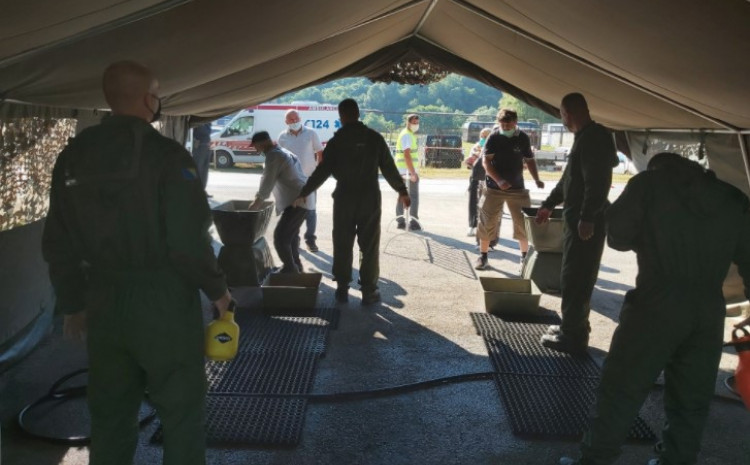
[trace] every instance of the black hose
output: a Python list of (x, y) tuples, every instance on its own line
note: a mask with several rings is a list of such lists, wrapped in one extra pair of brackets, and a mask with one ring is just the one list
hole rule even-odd
[[(83, 385), (66, 388), (61, 388), (62, 385), (70, 379), (88, 372), (88, 368), (83, 368), (70, 373), (62, 377), (56, 381), (45, 395), (23, 408), (19, 413), (17, 417), (17, 423), (22, 432), (31, 437), (37, 439), (54, 444), (69, 446), (85, 446), (90, 444), (90, 436), (83, 435), (77, 436), (50, 436), (35, 432), (26, 424), (25, 417), (28, 412), (41, 405), (51, 402), (59, 401), (58, 402), (84, 397), (87, 392), (87, 386)], [(144, 418), (139, 421), (139, 427), (143, 428), (156, 417), (156, 411), (152, 408)]]
[[(450, 384), (477, 381), (491, 380), (500, 375), (517, 373), (492, 371), (462, 374), (371, 390), (328, 393), (283, 393), (279, 394), (269, 393), (251, 393), (209, 392), (207, 396), (226, 397), (236, 397), (293, 398), (305, 399), (312, 403), (325, 403), (354, 401), (385, 397), (403, 394)], [(88, 371), (88, 369), (81, 369), (64, 376), (56, 381), (46, 395), (31, 404), (27, 405), (18, 415), (17, 420), (19, 426), (23, 432), (32, 437), (56, 444), (72, 446), (89, 445), (90, 437), (86, 436), (52, 437), (32, 432), (24, 423), (24, 416), (30, 410), (44, 403), (59, 400), (64, 400), (84, 396), (86, 392), (86, 386), (77, 386), (63, 389), (59, 389), (63, 383), (72, 378)], [(139, 426), (143, 427), (154, 419), (157, 413), (153, 410), (143, 419), (139, 421)], [(714, 399), (722, 400), (734, 403), (741, 403), (740, 399), (734, 399), (714, 394)], [(532, 376), (567, 377), (558, 375), (536, 375)], [(663, 389), (663, 385), (654, 383), (653, 387)], [(590, 376), (586, 378), (596, 379), (600, 378)], [(579, 376), (568, 376), (575, 378), (582, 378)]]

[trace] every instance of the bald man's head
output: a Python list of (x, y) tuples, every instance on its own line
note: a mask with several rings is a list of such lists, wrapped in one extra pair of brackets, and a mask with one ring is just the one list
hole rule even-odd
[(141, 64), (131, 61), (119, 61), (108, 66), (103, 75), (102, 85), (105, 98), (114, 114), (123, 114), (137, 116), (150, 121), (156, 111), (158, 104), (158, 82), (151, 71)]
[(588, 105), (584, 96), (579, 93), (569, 93), (562, 100), (560, 108), (561, 118), (563, 123), (570, 131), (577, 132), (588, 124), (591, 120)]

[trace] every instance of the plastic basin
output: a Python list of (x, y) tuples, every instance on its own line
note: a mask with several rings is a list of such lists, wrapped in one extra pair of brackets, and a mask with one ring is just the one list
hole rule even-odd
[(536, 250), (540, 252), (549, 252), (562, 253), (563, 249), (563, 239), (564, 221), (562, 217), (562, 209), (554, 209), (549, 221), (540, 225), (534, 222), (538, 209), (539, 208), (525, 207), (522, 210), (524, 214), (524, 221), (529, 243)]
[(274, 205), (272, 201), (264, 201), (260, 209), (254, 210), (248, 209), (252, 201), (242, 200), (231, 200), (215, 207), (212, 211), (213, 220), (220, 238), (224, 245), (251, 245), (264, 236), (272, 216)]

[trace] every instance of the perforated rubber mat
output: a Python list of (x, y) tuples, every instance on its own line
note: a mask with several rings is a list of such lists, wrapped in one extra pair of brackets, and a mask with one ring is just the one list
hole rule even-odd
[[(496, 381), (503, 402), (508, 412), (514, 435), (534, 437), (580, 439), (587, 427), (589, 411), (596, 398), (595, 391), (599, 381), (600, 369), (589, 354), (576, 357), (549, 349), (541, 345), (540, 338), (550, 324), (560, 324), (559, 317), (532, 318), (529, 322), (509, 321), (484, 313), (472, 313), (471, 317), (478, 334), (483, 337), (494, 367), (497, 372)], [(657, 437), (642, 418), (638, 417), (629, 434), (629, 439), (653, 441)]]
[[(208, 392), (206, 407), (207, 417), (207, 440), (210, 445), (281, 447), (292, 447), (300, 441), (304, 424), (307, 401), (303, 399), (273, 397), (279, 394), (306, 394), (311, 390), (318, 360), (325, 352), (329, 329), (335, 328), (338, 321), (338, 309), (316, 309), (316, 316), (268, 316), (239, 311), (236, 320), (240, 327), (239, 354), (230, 362), (206, 361)], [(152, 437), (152, 442), (162, 443), (162, 429), (160, 424)]]
[[(251, 398), (209, 395), (207, 399), (207, 443), (212, 446), (255, 446), (294, 447), (300, 442), (304, 423), (307, 401), (303, 399), (287, 399), (255, 397)], [(161, 425), (150, 439), (154, 443), (163, 443), (163, 435)]]
[[(511, 374), (503, 374), (496, 377), (496, 382), (510, 419), (513, 433), (519, 436), (542, 438), (556, 437), (579, 440), (588, 425), (588, 412), (595, 399), (598, 380), (591, 378), (581, 378)], [(629, 439), (653, 441), (657, 438), (651, 429), (639, 416), (629, 432)]]
[(539, 341), (539, 335), (515, 333), (508, 332), (495, 339), (485, 338), (485, 343), (496, 370), (500, 372), (509, 372), (519, 374), (559, 376), (590, 378), (599, 379), (599, 367), (590, 356), (575, 357), (543, 347)]
[(513, 319), (503, 319), (487, 313), (470, 313), (471, 317), (478, 335), (485, 337), (492, 337), (496, 335), (511, 332), (527, 334), (537, 334), (540, 336), (546, 332), (549, 325), (558, 325), (562, 322), (557, 315), (543, 316), (530, 316), (522, 321)]

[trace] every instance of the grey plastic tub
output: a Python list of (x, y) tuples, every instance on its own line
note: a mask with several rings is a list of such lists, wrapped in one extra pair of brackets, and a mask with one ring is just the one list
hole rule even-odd
[(231, 200), (215, 207), (212, 211), (213, 220), (220, 238), (224, 245), (251, 245), (263, 237), (270, 222), (273, 213), (274, 203), (266, 200), (258, 210), (248, 210), (253, 201), (241, 200)]
[(538, 208), (526, 207), (522, 209), (524, 216), (524, 221), (529, 243), (539, 252), (547, 252), (562, 253), (563, 249), (563, 239), (564, 221), (562, 218), (562, 209), (554, 209), (549, 221), (540, 225), (536, 224), (534, 220), (537, 214)]

